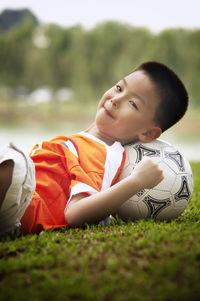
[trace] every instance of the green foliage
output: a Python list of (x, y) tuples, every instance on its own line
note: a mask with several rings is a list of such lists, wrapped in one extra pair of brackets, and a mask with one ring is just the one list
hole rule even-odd
[(12, 9), (5, 9), (0, 15), (0, 30), (5, 31), (7, 31), (14, 27), (19, 25), (25, 21), (29, 20), (36, 25), (38, 24), (38, 21), (36, 17), (27, 9), (16, 10)]
[(87, 226), (81, 229), (62, 229), (55, 231), (45, 231), (38, 235), (23, 236), (12, 240), (8, 238), (0, 242), (0, 300), (28, 300), (32, 301), (39, 300), (128, 300), (195, 300), (199, 300), (200, 294), (199, 286), (200, 278), (200, 234), (200, 178), (199, 174), (200, 163), (192, 163), (194, 178), (194, 193), (188, 209), (177, 219), (171, 222), (141, 221), (125, 223), (119, 219), (109, 226)]
[[(200, 87), (199, 83), (200, 57), (200, 30), (191, 31), (184, 29), (180, 29), (166, 30), (156, 35), (152, 33), (145, 28), (137, 28), (121, 23), (112, 21), (99, 24), (91, 30), (86, 30), (79, 26), (64, 28), (54, 24), (50, 24), (44, 27), (35, 27), (35, 23), (28, 18), (26, 21), (15, 27), (11, 28), (8, 32), (0, 34), (0, 85), (15, 86), (25, 86), (31, 90), (41, 86), (50, 86), (56, 89), (65, 86), (73, 89), (76, 93), (77, 98), (83, 102), (93, 99), (94, 96), (99, 98), (105, 90), (111, 86), (123, 76), (130, 72), (139, 64), (148, 60), (153, 60), (160, 61), (170, 66), (183, 80), (189, 92), (193, 105), (200, 106)], [(34, 42), (39, 37), (48, 40), (48, 44), (41, 46)]]
[(25, 76), (25, 71), (24, 73), (26, 63), (25, 58), (25, 54), (29, 51), (31, 38), (35, 27), (35, 25), (32, 20), (27, 19), (20, 25), (9, 30), (9, 32), (5, 34), (0, 34), (0, 64), (1, 68), (0, 69), (0, 85), (6, 85), (14, 87), (22, 85), (24, 76)]

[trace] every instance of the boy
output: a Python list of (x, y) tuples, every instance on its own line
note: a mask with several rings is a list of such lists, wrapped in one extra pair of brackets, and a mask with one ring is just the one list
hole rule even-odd
[(0, 233), (10, 232), (21, 225), (22, 233), (38, 233), (43, 229), (58, 228), (66, 225), (73, 226), (79, 226), (85, 223), (91, 223), (98, 222), (112, 214), (129, 198), (144, 188), (154, 188), (163, 178), (162, 170), (149, 159), (142, 160), (128, 177), (118, 183), (119, 176), (125, 159), (124, 144), (137, 141), (149, 142), (159, 137), (161, 133), (174, 124), (183, 116), (186, 111), (188, 103), (188, 96), (184, 86), (175, 73), (166, 66), (156, 62), (148, 62), (141, 65), (104, 94), (98, 105), (95, 121), (86, 131), (67, 137), (62, 136), (35, 146), (28, 158), (19, 150), (12, 146), (4, 151), (0, 157)]

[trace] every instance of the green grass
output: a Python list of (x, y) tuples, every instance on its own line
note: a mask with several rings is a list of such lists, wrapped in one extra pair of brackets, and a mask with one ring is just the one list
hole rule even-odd
[(200, 163), (192, 163), (194, 178), (194, 192), (190, 205), (181, 217), (169, 223), (163, 222), (143, 221), (124, 223), (120, 220), (110, 226), (89, 226), (84, 229), (64, 229), (57, 231), (43, 232), (39, 236), (35, 235), (22, 237), (12, 240), (8, 239), (0, 243), (0, 300), (26, 300), (30, 301), (51, 300), (153, 300), (199, 300), (200, 296), (200, 172)]

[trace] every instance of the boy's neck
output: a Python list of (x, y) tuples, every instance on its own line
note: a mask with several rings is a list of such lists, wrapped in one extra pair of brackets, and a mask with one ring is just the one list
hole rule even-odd
[(86, 130), (85, 131), (85, 132), (90, 134), (104, 142), (108, 145), (111, 145), (116, 141), (115, 138), (108, 136), (101, 132), (99, 130), (95, 123), (94, 123)]

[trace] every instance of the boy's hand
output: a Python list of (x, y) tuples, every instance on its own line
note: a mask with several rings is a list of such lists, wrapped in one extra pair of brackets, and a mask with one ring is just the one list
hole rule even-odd
[(134, 178), (134, 183), (137, 183), (140, 188), (141, 185), (141, 189), (150, 189), (154, 187), (160, 183), (163, 179), (164, 178), (163, 173), (163, 172), (155, 162), (154, 162), (149, 158), (145, 157), (137, 164), (133, 171), (131, 175), (132, 178)]

